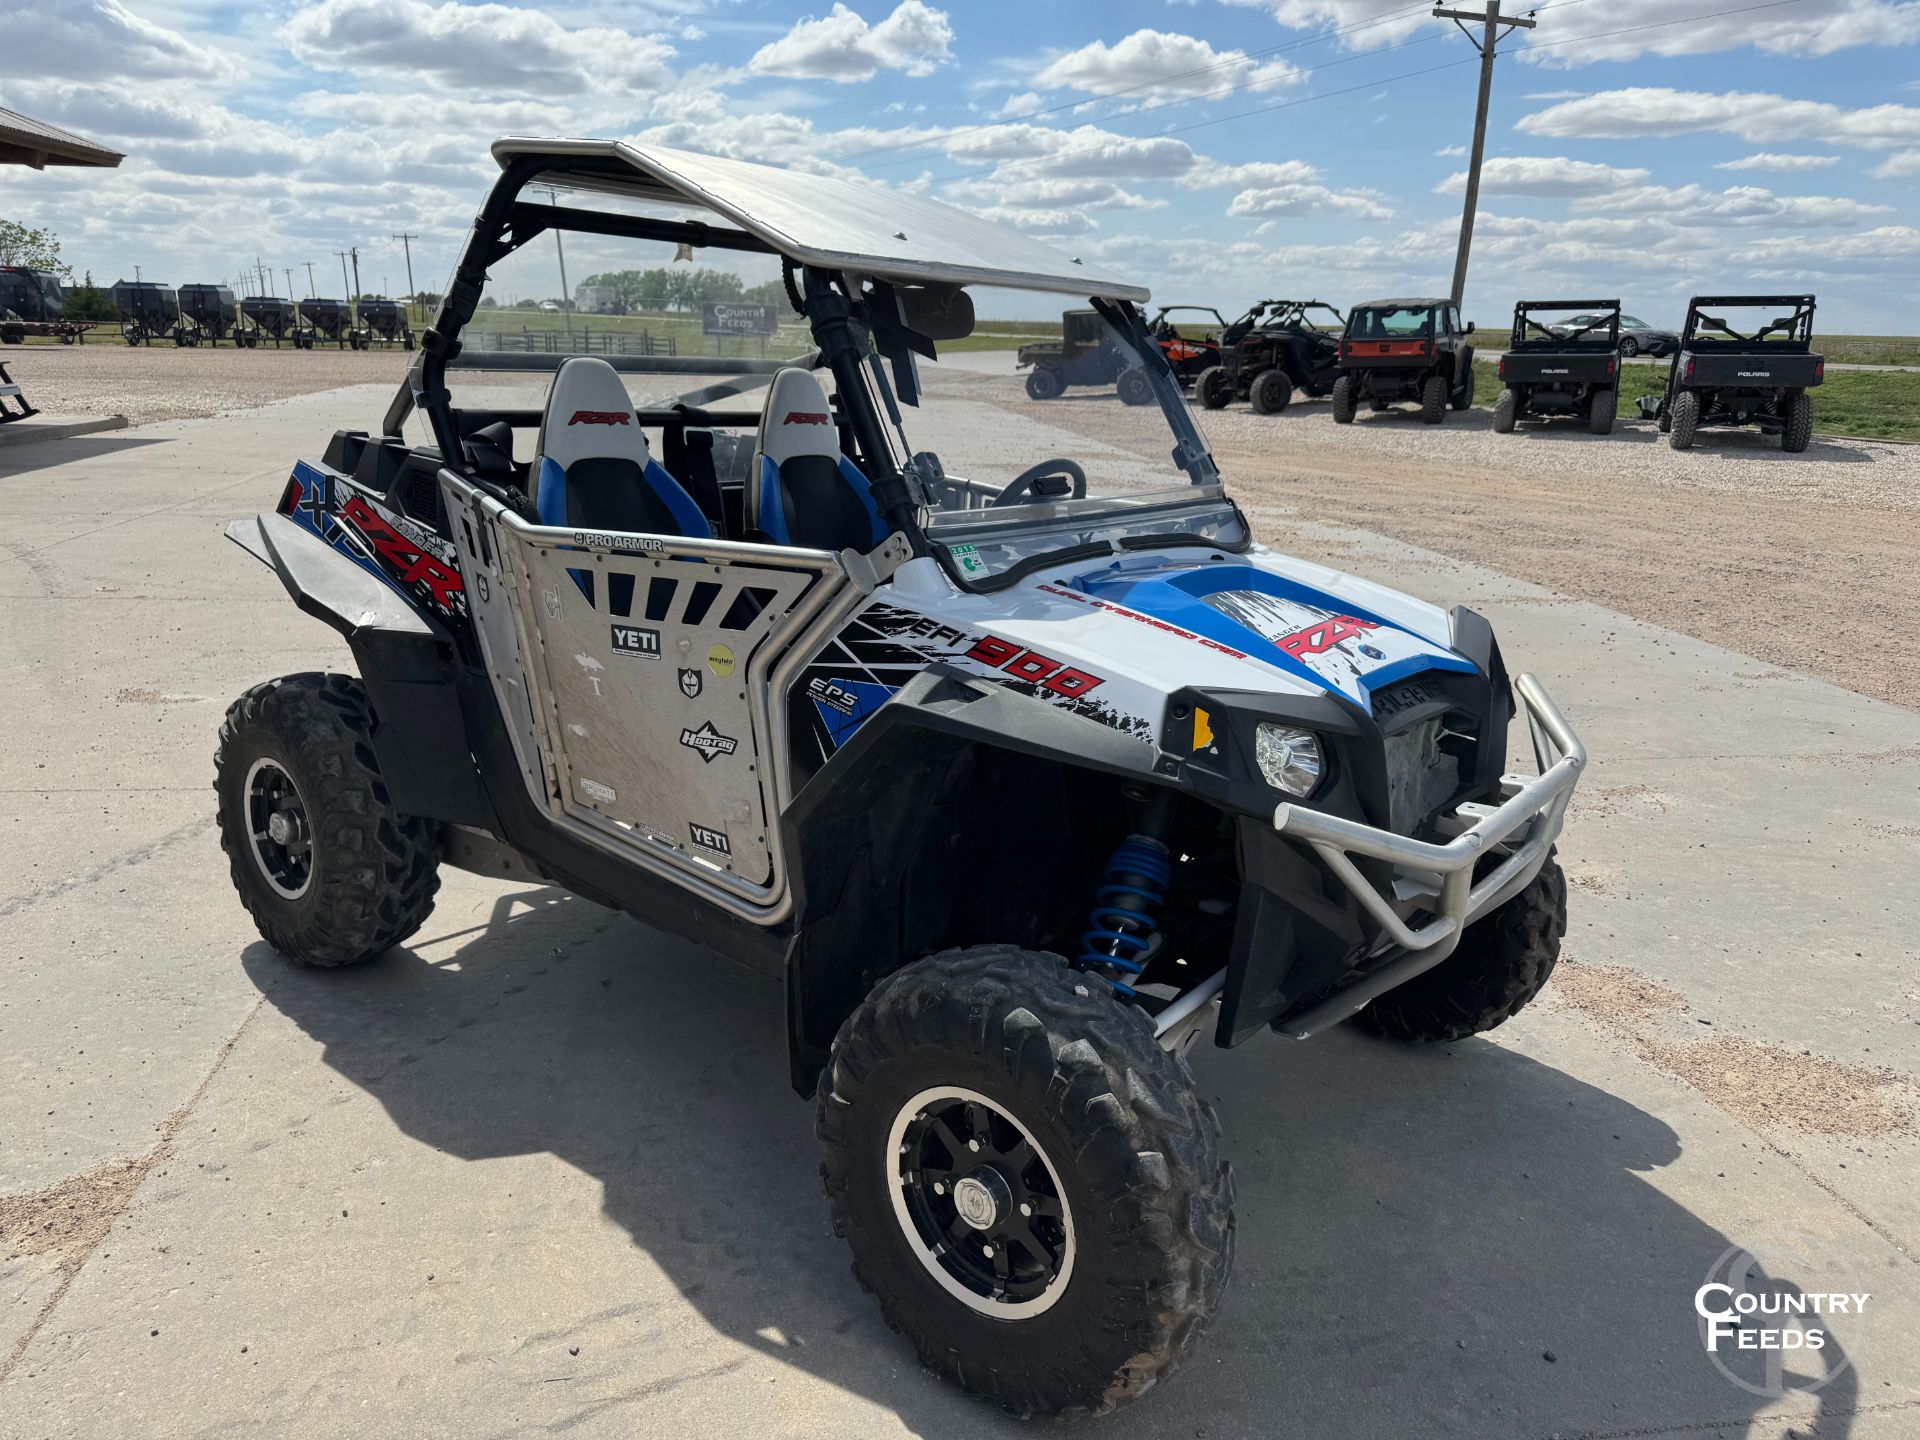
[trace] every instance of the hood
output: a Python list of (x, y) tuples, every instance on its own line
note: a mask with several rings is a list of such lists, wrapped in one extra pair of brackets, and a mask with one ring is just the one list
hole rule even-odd
[(1055, 583), (1100, 603), (1118, 606), (1199, 636), (1370, 709), (1373, 692), (1411, 675), (1436, 669), (1475, 673), (1475, 666), (1450, 649), (1451, 622), (1444, 611), (1360, 578), (1281, 557), (1257, 547), (1244, 558), (1197, 562), (1174, 555), (1131, 557), (1100, 567), (1061, 575)]

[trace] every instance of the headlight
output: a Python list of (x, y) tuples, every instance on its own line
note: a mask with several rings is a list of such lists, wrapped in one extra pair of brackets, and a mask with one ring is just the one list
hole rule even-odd
[(1263, 721), (1256, 729), (1255, 738), (1256, 759), (1263, 776), (1270, 785), (1292, 796), (1303, 798), (1313, 793), (1324, 773), (1324, 757), (1318, 737), (1311, 732), (1290, 726)]

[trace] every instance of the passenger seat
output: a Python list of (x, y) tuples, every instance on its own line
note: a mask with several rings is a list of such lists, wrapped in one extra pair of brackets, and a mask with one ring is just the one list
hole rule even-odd
[(536, 508), (544, 525), (713, 539), (712, 527), (692, 497), (653, 457), (620, 375), (606, 362), (590, 356), (565, 360), (556, 375), (539, 432), (534, 467)]
[(864, 554), (878, 545), (888, 534), (870, 492), (869, 480), (840, 452), (837, 429), (825, 393), (813, 372), (792, 367), (780, 370), (772, 380), (759, 432), (757, 450), (748, 478), (746, 521), (775, 543), (833, 551), (852, 549)]

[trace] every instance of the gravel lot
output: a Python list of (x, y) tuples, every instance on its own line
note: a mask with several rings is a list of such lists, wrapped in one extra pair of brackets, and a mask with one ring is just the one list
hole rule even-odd
[(131, 347), (114, 340), (75, 346), (42, 345), (0, 348), (0, 357), (37, 407), (51, 415), (78, 416), (124, 414), (134, 427), (162, 420), (206, 417), (351, 384), (378, 381), (397, 385), (412, 356), (397, 350), (237, 350), (229, 346), (184, 349), (168, 345)]

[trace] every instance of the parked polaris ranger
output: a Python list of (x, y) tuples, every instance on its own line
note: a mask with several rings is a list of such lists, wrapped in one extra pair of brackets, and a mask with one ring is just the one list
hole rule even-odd
[[(1102, 386), (1113, 383), (1123, 403), (1138, 406), (1153, 404), (1152, 388), (1129, 354), (1115, 348), (1105, 324), (1094, 310), (1064, 311), (1062, 318), (1063, 340), (1025, 344), (1016, 351), (1016, 368), (1032, 368), (1025, 385), (1030, 399), (1053, 400), (1071, 386)], [(1163, 306), (1148, 323), (1149, 335), (1183, 387), (1219, 359), (1219, 333), (1227, 327), (1217, 311), (1208, 306)], [(1200, 320), (1177, 321), (1175, 314), (1196, 314)]]
[[(1224, 332), (1218, 366), (1204, 371), (1194, 383), (1194, 394), (1207, 409), (1218, 409), (1237, 399), (1249, 401), (1256, 412), (1270, 415), (1285, 409), (1297, 390), (1318, 398), (1330, 392), (1338, 374), (1339, 348), (1338, 333), (1345, 328), (1345, 317), (1332, 306), (1322, 301), (1268, 300), (1259, 302)], [(1325, 312), (1332, 324), (1319, 320), (1316, 312)]]
[[(1169, 1375), (1216, 1311), (1233, 1257), (1232, 1185), (1215, 1118), (1184, 1057), (1202, 1035), (1231, 1046), (1267, 1030), (1302, 1039), (1349, 1019), (1397, 1040), (1457, 1040), (1513, 1017), (1547, 981), (1566, 921), (1566, 890), (1551, 851), (1586, 753), (1538, 681), (1510, 674), (1488, 622), (1256, 545), (1138, 308), (1147, 290), (937, 201), (829, 177), (613, 141), (509, 139), (442, 306), (378, 434), (341, 432), (293, 470), (277, 505), (228, 533), (273, 570), (299, 607), (342, 632), (359, 675), (294, 675), (257, 685), (227, 712), (216, 758), (220, 832), (236, 888), (267, 940), (298, 963), (350, 966), (404, 942), (430, 914), (440, 865), (559, 885), (757, 969), (785, 986), (791, 1080), (816, 1101), (828, 1209), (862, 1283), (931, 1368), (1019, 1413), (1110, 1410)], [(650, 265), (682, 246), (721, 248), (784, 284), (813, 348), (785, 358), (474, 354), (462, 347), (491, 267), (552, 229), (629, 242)], [(939, 348), (973, 329), (972, 286), (1086, 296), (1111, 345), (1147, 378), (1153, 405), (1106, 415), (1097, 443), (1024, 415), (985, 421), (977, 374), (942, 374)], [(552, 382), (533, 408), (496, 383), (458, 394), (466, 368), (545, 370)], [(722, 376), (670, 404), (633, 402), (623, 371), (655, 393), (666, 375)], [(1524, 715), (1539, 773), (1510, 773), (1509, 718)]]
[(1824, 382), (1824, 357), (1811, 351), (1811, 329), (1816, 297), (1802, 296), (1696, 296), (1690, 303), (1679, 347), (1671, 362), (1665, 394), (1640, 398), (1642, 415), (1656, 420), (1675, 451), (1690, 448), (1700, 427), (1757, 426), (1764, 434), (1779, 435), (1783, 452), (1803, 453), (1810, 443), (1814, 416), (1809, 390)]
[(1418, 400), (1423, 423), (1440, 424), (1449, 408), (1462, 412), (1471, 406), (1474, 390), (1472, 323), (1461, 324), (1456, 303), (1443, 297), (1373, 301), (1351, 309), (1337, 356), (1341, 375), (1332, 388), (1333, 419), (1340, 424), (1352, 423), (1358, 404), (1366, 400), (1376, 412), (1398, 401)]
[[(1618, 301), (1524, 301), (1516, 304), (1509, 347), (1497, 366), (1503, 386), (1493, 409), (1493, 431), (1511, 434), (1518, 419), (1575, 416), (1584, 420), (1591, 434), (1610, 434), (1617, 414), (1620, 308)], [(1572, 310), (1582, 312), (1575, 322), (1544, 323), (1536, 317)]]

